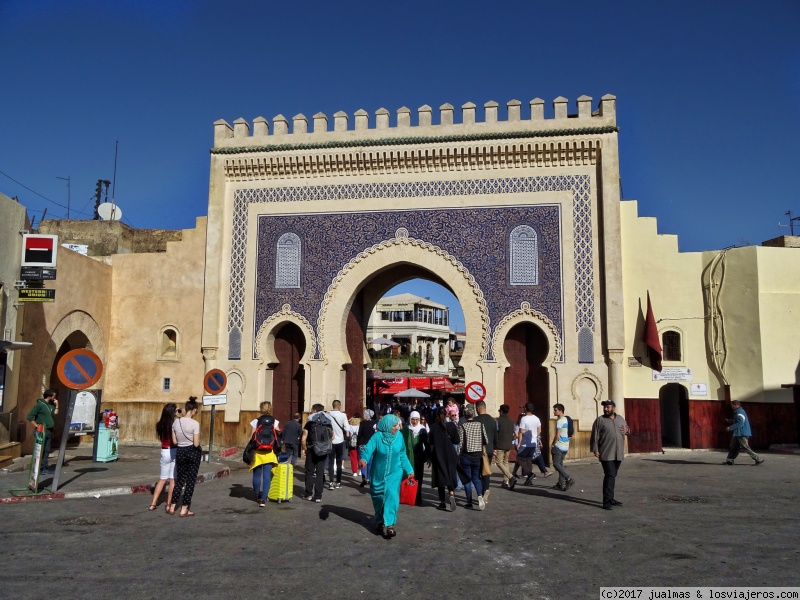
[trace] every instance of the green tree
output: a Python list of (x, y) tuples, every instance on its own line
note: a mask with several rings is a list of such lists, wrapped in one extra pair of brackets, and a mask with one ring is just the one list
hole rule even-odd
[(411, 373), (417, 373), (417, 368), (419, 364), (419, 357), (417, 352), (413, 352), (410, 356), (408, 360), (408, 368)]

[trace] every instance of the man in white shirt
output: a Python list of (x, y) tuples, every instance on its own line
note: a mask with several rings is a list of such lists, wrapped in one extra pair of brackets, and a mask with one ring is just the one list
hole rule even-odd
[[(342, 466), (345, 449), (346, 438), (349, 438), (349, 432), (347, 418), (346, 414), (341, 411), (341, 402), (335, 399), (332, 404), (332, 409), (328, 413), (332, 423), (332, 449), (328, 463), (328, 471), (329, 489), (341, 488)], [(336, 470), (335, 475), (336, 479), (334, 482), (334, 461)]]
[(536, 462), (544, 477), (551, 475), (547, 470), (542, 457), (538, 442), (541, 431), (541, 420), (533, 414), (534, 407), (531, 402), (525, 405), (526, 413), (521, 419), (517, 436), (517, 463), (512, 477), (509, 481), (509, 489), (513, 490), (517, 482), (516, 474), (520, 465), (526, 478), (524, 485), (529, 485), (536, 476), (533, 472), (532, 461)]

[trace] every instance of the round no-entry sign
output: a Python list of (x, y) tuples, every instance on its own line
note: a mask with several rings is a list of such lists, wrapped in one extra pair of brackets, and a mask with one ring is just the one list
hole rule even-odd
[(92, 351), (88, 349), (76, 349), (68, 352), (62, 356), (57, 365), (57, 375), (60, 382), (69, 389), (80, 390), (93, 386), (102, 377), (103, 367), (100, 358)]
[(204, 380), (204, 388), (207, 393), (213, 395), (221, 394), (226, 387), (227, 383), (227, 377), (223, 370), (217, 369), (213, 369), (206, 373)]
[(486, 387), (480, 382), (474, 381), (467, 384), (465, 391), (465, 399), (473, 404), (486, 399)]

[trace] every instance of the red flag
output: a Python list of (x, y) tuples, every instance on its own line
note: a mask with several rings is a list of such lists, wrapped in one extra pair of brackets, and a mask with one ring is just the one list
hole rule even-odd
[(647, 297), (647, 307), (646, 322), (643, 340), (647, 347), (651, 368), (656, 371), (662, 372), (662, 348), (660, 342), (660, 338), (656, 322), (654, 316), (648, 290)]

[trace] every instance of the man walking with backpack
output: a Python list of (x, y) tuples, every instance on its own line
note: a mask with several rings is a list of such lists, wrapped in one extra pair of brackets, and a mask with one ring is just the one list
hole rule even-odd
[(332, 430), (331, 419), (324, 411), (324, 407), (320, 404), (313, 404), (312, 413), (304, 427), (301, 442), (301, 446), (306, 455), (305, 464), (305, 491), (303, 499), (320, 503), (322, 498), (324, 479), (324, 468), (327, 459), (332, 450)]
[(558, 403), (553, 406), (553, 413), (557, 420), (551, 452), (553, 466), (559, 475), (559, 479), (556, 485), (552, 486), (554, 490), (566, 491), (573, 486), (575, 482), (563, 466), (564, 460), (569, 449), (569, 420), (564, 413), (565, 409), (563, 404)]
[[(341, 402), (335, 399), (332, 404), (332, 409), (328, 414), (331, 420), (332, 430), (332, 449), (328, 466), (328, 471), (329, 489), (341, 488), (342, 470), (346, 441), (349, 436), (349, 432), (346, 414), (341, 411)], [(334, 468), (335, 470), (335, 482), (334, 479)]]

